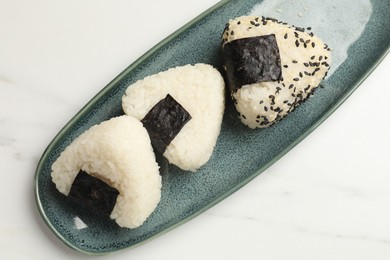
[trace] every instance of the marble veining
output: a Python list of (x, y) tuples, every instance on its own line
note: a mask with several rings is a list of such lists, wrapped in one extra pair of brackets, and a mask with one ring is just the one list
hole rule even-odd
[(285, 223), (271, 220), (256, 216), (237, 216), (221, 215), (210, 213), (208, 213), (209, 216), (218, 219), (226, 219), (232, 222), (248, 222), (261, 223), (264, 225), (268, 225), (277, 227), (287, 231), (292, 232), (301, 233), (310, 236), (315, 236), (330, 239), (359, 240), (365, 242), (370, 242), (383, 244), (390, 245), (390, 237), (382, 236), (374, 234), (361, 234), (354, 232), (349, 233), (347, 232), (333, 232), (321, 230), (316, 230), (308, 226), (289, 223), (287, 222)]
[[(386, 259), (390, 259), (390, 167), (388, 161), (388, 148), (390, 144), (390, 123), (387, 119), (389, 88), (387, 75), (390, 68), (390, 57), (384, 61), (342, 107), (304, 141), (261, 175), (239, 191), (193, 220), (151, 242), (127, 252), (114, 255), (109, 259), (184, 259), (255, 259)], [(91, 259), (71, 250), (60, 242), (48, 229), (37, 211), (33, 196), (33, 177), (38, 160), (48, 144), (63, 126), (100, 89), (95, 84), (94, 79), (90, 79), (91, 88), (72, 83), (88, 81), (81, 73), (69, 75), (72, 79), (64, 77), (58, 85), (53, 84), (61, 73), (50, 73), (57, 70), (50, 66), (56, 63), (65, 71), (70, 59), (74, 64), (83, 64), (93, 56), (98, 57), (104, 51), (112, 59), (111, 63), (122, 68), (124, 59), (118, 53), (137, 52), (142, 45), (149, 45), (151, 37), (161, 39), (206, 8), (219, 1), (202, 0), (192, 1), (167, 0), (160, 3), (123, 1), (71, 1), (63, 2), (42, 0), (30, 2), (15, 0), (0, 1), (0, 119), (0, 172), (3, 177), (0, 186), (2, 213), (0, 217), (0, 259)], [(125, 28), (131, 23), (133, 34), (114, 29), (107, 39), (98, 29), (87, 32), (82, 27), (72, 26), (72, 30), (58, 32), (52, 25), (51, 37), (44, 37), (44, 30), (40, 35), (30, 34), (32, 42), (26, 41), (26, 33), (49, 27), (41, 16), (50, 17), (52, 24), (76, 24), (71, 15), (78, 14), (77, 22), (83, 22), (83, 13), (88, 11), (88, 23), (105, 25), (107, 31), (111, 28)], [(145, 9), (153, 16), (160, 17), (158, 23), (159, 29), (146, 33), (140, 21), (145, 21)], [(101, 64), (91, 64), (84, 70), (99, 72), (104, 79), (116, 77), (115, 73), (102, 70)], [(73, 41), (67, 52), (60, 51), (58, 39)], [(310, 6), (302, 6), (301, 16), (297, 12), (296, 19), (303, 19), (311, 10)], [(81, 219), (73, 219), (74, 227), (82, 231), (87, 227)], [(94, 44), (92, 50), (83, 42), (76, 43), (86, 34)], [(123, 45), (114, 45), (117, 50), (110, 51), (109, 41), (123, 40)], [(46, 46), (54, 56), (42, 55), (39, 46)], [(284, 6), (275, 8), (275, 14), (287, 12)], [(362, 123), (362, 118), (373, 119), (373, 124)], [(108, 82), (103, 81), (97, 83), (102, 86)], [(149, 8), (153, 3), (159, 8)], [(31, 52), (37, 55), (23, 55)]]

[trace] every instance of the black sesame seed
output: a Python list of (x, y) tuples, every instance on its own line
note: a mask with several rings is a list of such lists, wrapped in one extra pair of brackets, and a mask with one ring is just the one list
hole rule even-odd
[(254, 21), (250, 21), (251, 24), (254, 25), (255, 25), (255, 22)]
[(230, 35), (234, 35), (234, 31), (232, 30), (230, 34)]
[(304, 44), (304, 48), (307, 48), (307, 44), (305, 42)]
[(294, 60), (292, 60), (292, 64), (293, 62), (294, 64), (298, 63), (298, 61)]
[(275, 103), (275, 98), (274, 96), (271, 100), (271, 103), (269, 104), (274, 105)]
[(320, 62), (323, 58), (323, 56), (319, 56), (319, 60)]
[(260, 115), (256, 115), (258, 116), (255, 118), (260, 119), (261, 118)]
[(241, 21), (239, 21), (238, 20), (237, 25), (240, 25), (241, 23)]
[(311, 60), (314, 60), (315, 59), (315, 55), (313, 55), (312, 57), (311, 55)]
[(308, 76), (312, 76), (310, 75), (312, 74), (306, 71), (304, 71), (304, 74)]
[(307, 30), (311, 30), (312, 28), (311, 27), (307, 27)]
[(293, 88), (294, 86), (294, 84), (290, 84), (289, 89)]
[(311, 32), (308, 34), (312, 37), (315, 35), (313, 34), (315, 33)]
[(284, 39), (287, 39), (288, 38), (288, 34), (287, 33), (284, 35)]
[(242, 116), (245, 120), (246, 118), (244, 114), (243, 113)]
[(311, 44), (314, 49), (315, 46), (315, 42), (312, 42)]
[(302, 79), (303, 76), (302, 72), (299, 72), (299, 75)]
[(268, 111), (268, 107), (266, 106), (264, 106), (264, 111), (268, 112), (266, 111)]
[(277, 19), (269, 17), (266, 17), (266, 19), (277, 23), (279, 22)]
[(284, 68), (288, 68), (288, 65), (283, 65)]
[(288, 100), (284, 100), (283, 102), (284, 104), (288, 103)]
[(296, 47), (299, 47), (299, 43), (297, 39), (295, 42)]
[(263, 104), (265, 102), (262, 100), (260, 100), (259, 104)]
[(295, 78), (292, 80), (296, 81), (299, 81), (299, 78)]
[(307, 63), (303, 63), (305, 67), (309, 67), (309, 64)]

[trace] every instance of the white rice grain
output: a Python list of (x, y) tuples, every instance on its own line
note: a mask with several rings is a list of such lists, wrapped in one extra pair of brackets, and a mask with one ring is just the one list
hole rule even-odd
[(225, 103), (224, 89), (225, 87), (224, 81), (220, 73), (210, 65), (202, 64), (196, 64), (194, 65), (187, 65), (170, 69), (147, 77), (133, 84), (128, 87), (122, 101), (123, 108), (126, 114), (130, 115), (142, 120), (155, 104), (170, 94), (192, 117), (184, 126), (178, 134), (167, 147), (163, 155), (170, 163), (174, 164), (184, 170), (194, 171), (203, 165), (210, 159), (220, 131), (224, 111)]
[(74, 180), (81, 169), (91, 175), (104, 181), (109, 185), (119, 191), (116, 204), (110, 216), (122, 227), (135, 228), (141, 225), (153, 211), (160, 200), (161, 194), (161, 178), (147, 131), (137, 119), (129, 116), (121, 116), (101, 123), (92, 127), (77, 138), (64, 150), (52, 166), (52, 179), (59, 191), (65, 195), (68, 195)]

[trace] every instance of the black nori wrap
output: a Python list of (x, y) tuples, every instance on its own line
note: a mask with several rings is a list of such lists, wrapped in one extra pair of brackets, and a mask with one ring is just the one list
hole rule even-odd
[(89, 209), (106, 216), (110, 216), (111, 213), (116, 203), (116, 200), (119, 193), (116, 189), (111, 187), (103, 181), (90, 175), (84, 171), (80, 170), (73, 183), (70, 191), (68, 197), (73, 200), (77, 203), (88, 208)]
[(152, 145), (156, 148), (155, 149), (161, 153), (165, 152), (166, 148), (175, 137), (181, 130), (186, 123), (191, 119), (191, 115), (171, 96), (168, 94), (167, 96), (156, 104), (141, 121), (146, 129), (150, 137)]
[(223, 53), (224, 63), (227, 74), (227, 80), (231, 92), (235, 92), (244, 85), (270, 81), (277, 81), (282, 80), (282, 75), (281, 62), (278, 45), (274, 34), (238, 39), (225, 44), (223, 47)]

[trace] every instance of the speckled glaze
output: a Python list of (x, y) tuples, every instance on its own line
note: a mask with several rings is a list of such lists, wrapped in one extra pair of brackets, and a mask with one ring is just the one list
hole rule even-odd
[[(231, 102), (228, 98), (221, 132), (214, 152), (209, 162), (195, 173), (184, 173), (178, 168), (167, 163), (162, 157), (158, 157), (163, 181), (161, 202), (145, 224), (133, 230), (119, 228), (114, 222), (100, 219), (66, 201), (64, 196), (57, 191), (50, 177), (51, 165), (65, 148), (78, 136), (93, 125), (117, 115), (123, 114), (121, 107), (121, 98), (127, 86), (137, 80), (171, 67), (193, 63), (210, 63), (222, 71), (220, 43), (225, 23), (230, 19), (250, 13), (254, 7), (262, 2), (258, 0), (230, 0), (221, 2), (207, 11), (156, 46), (130, 66), (99, 93), (66, 125), (50, 144), (44, 153), (36, 170), (35, 184), (35, 196), (40, 213), (51, 230), (66, 244), (76, 250), (89, 254), (104, 254), (116, 252), (136, 246), (181, 224), (196, 216), (228, 196), (253, 179), (297, 144), (331, 114), (358, 86), (368, 75), (388, 52), (390, 43), (390, 5), (389, 1), (371, 0), (372, 9), (363, 31), (348, 49), (348, 57), (334, 69), (334, 73), (322, 83), (323, 87), (312, 97), (279, 123), (269, 128), (253, 130), (246, 127), (241, 123)], [(276, 6), (274, 11), (278, 18), (290, 23), (288, 14), (285, 18)], [(346, 4), (358, 5), (366, 1), (346, 1)], [(302, 12), (302, 6), (297, 6), (297, 16)], [(325, 6), (332, 1), (325, 1), (317, 4)], [(332, 34), (333, 29), (330, 25), (328, 34)], [(267, 15), (273, 15), (271, 9)]]

